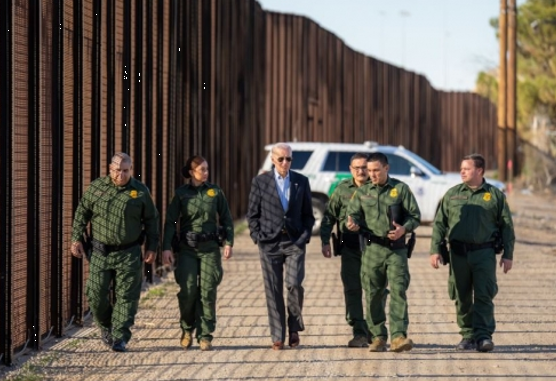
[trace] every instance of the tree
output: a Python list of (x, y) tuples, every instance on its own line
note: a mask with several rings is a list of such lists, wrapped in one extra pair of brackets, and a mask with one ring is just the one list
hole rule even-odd
[[(550, 120), (556, 120), (556, 0), (529, 0), (519, 7), (517, 18), (517, 87), (518, 127), (522, 130), (526, 130), (533, 117), (538, 114), (546, 115)], [(489, 72), (480, 72), (477, 78), (476, 84), (478, 93), (495, 101), (498, 85), (497, 73)], [(490, 20), (491, 27), (495, 28), (498, 38), (499, 22), (498, 17)]]
[[(522, 167), (522, 177), (524, 184), (536, 187), (551, 186), (556, 178), (556, 134), (554, 130), (556, 119), (556, 0), (528, 0), (518, 8), (517, 20), (517, 126), (521, 141)], [(498, 72), (480, 72), (476, 81), (477, 92), (497, 103)], [(494, 17), (490, 22), (498, 37), (499, 27), (499, 19)]]

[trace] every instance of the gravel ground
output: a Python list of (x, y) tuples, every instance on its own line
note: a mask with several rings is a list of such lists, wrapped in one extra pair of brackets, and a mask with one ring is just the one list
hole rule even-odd
[(266, 380), (359, 379), (466, 380), (538, 380), (556, 379), (556, 300), (554, 276), (556, 269), (556, 206), (552, 197), (516, 191), (507, 197), (513, 212), (517, 238), (514, 266), (508, 275), (498, 271), (499, 294), (495, 300), (498, 331), (494, 334), (495, 349), (492, 353), (456, 352), (454, 346), (460, 340), (453, 304), (447, 297), (447, 268), (433, 270), (427, 261), (431, 227), (419, 227), (416, 251), (410, 260), (411, 284), (408, 292), (410, 325), (409, 334), (416, 344), (412, 351), (401, 353), (370, 353), (366, 348), (347, 348), (346, 343), (352, 337), (344, 318), (344, 308), (338, 258), (324, 259), (320, 252), (320, 239), (313, 239), (308, 248), (305, 285), (306, 297), (304, 312), (306, 331), (301, 333), (301, 344), (297, 349), (271, 350), (264, 295), (257, 250), (245, 231), (238, 236), (233, 259), (224, 263), (225, 275), (219, 290), (217, 327), (213, 352), (201, 352), (196, 344), (187, 352), (180, 348), (176, 287), (172, 273), (144, 293), (127, 353), (113, 353), (101, 344), (98, 331), (89, 320), (85, 327), (68, 331), (65, 337), (50, 341), (41, 352), (21, 355), (14, 367), (0, 367), (0, 377), (9, 380), (134, 380)]

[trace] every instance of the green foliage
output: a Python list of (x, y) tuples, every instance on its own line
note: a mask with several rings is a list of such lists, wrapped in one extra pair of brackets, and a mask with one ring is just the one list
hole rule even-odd
[[(518, 126), (522, 129), (529, 125), (534, 115), (540, 113), (554, 120), (556, 115), (556, 0), (528, 0), (519, 7), (517, 16), (517, 89)], [(481, 72), (477, 78), (477, 92), (497, 103), (497, 96), (493, 95), (497, 92), (498, 74)], [(499, 38), (499, 18), (492, 18), (490, 23)]]
[(496, 104), (498, 99), (498, 80), (494, 73), (486, 72), (480, 72), (476, 81), (476, 92), (481, 95), (489, 99)]
[[(551, 187), (556, 181), (556, 163), (554, 159), (556, 150), (556, 137), (552, 128), (556, 123), (556, 0), (528, 0), (517, 9), (517, 103), (517, 127), (520, 135), (521, 177), (524, 186), (540, 189)], [(477, 92), (497, 103), (498, 81), (498, 73), (494, 71), (479, 73), (476, 82)], [(499, 17), (491, 18), (490, 22), (499, 40)], [(535, 120), (535, 129), (531, 127)]]

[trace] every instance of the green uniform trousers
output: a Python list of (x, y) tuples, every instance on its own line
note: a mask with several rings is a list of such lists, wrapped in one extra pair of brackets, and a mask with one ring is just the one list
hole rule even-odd
[(353, 336), (368, 336), (369, 333), (363, 310), (363, 295), (361, 279), (361, 270), (362, 258), (360, 250), (352, 249), (347, 247), (343, 247), (341, 253), (341, 277), (343, 285), (346, 311), (346, 320), (353, 329)]
[(177, 294), (180, 312), (180, 325), (183, 331), (196, 331), (195, 335), (198, 341), (205, 339), (212, 341), (216, 323), (216, 311), (217, 287), (221, 282), (223, 275), (222, 262), (220, 250), (216, 242), (199, 243), (198, 248), (192, 248), (186, 245), (182, 244), (176, 260), (175, 278), (181, 289)]
[(496, 256), (493, 250), (489, 248), (469, 252), (465, 255), (459, 255), (451, 252), (450, 259), (449, 296), (455, 302), (457, 318), (457, 323), (460, 328), (460, 334), (465, 338), (478, 340), (483, 339), (491, 339), (495, 329), (494, 308), (493, 300), (498, 290), (496, 278)]
[[(121, 339), (128, 343), (132, 335), (130, 329), (133, 324), (138, 308), (142, 282), (142, 269), (141, 248), (138, 244), (129, 251), (113, 252), (105, 256), (101, 252), (93, 251), (90, 262), (89, 271), (89, 277), (87, 281), (86, 294), (95, 321), (101, 328), (112, 329), (112, 334), (115, 340)], [(113, 306), (109, 297), (112, 281), (114, 285), (115, 302)]]
[(362, 258), (361, 280), (365, 292), (367, 311), (367, 321), (370, 332), (373, 337), (380, 337), (386, 340), (389, 335), (385, 324), (386, 320), (384, 299), (387, 294), (386, 287), (390, 287), (389, 322), (391, 340), (401, 335), (406, 336), (409, 323), (408, 312), (408, 306), (406, 292), (409, 286), (410, 278), (407, 255), (407, 249), (392, 250), (386, 247), (373, 243), (366, 248)]

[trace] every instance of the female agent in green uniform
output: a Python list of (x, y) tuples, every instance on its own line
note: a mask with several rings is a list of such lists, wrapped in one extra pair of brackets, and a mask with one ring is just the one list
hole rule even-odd
[[(212, 350), (212, 341), (216, 323), (216, 310), (217, 288), (222, 279), (223, 273), (219, 243), (224, 246), (223, 255), (225, 259), (232, 257), (232, 249), (234, 237), (233, 223), (226, 198), (220, 187), (207, 182), (209, 170), (207, 161), (202, 156), (192, 156), (182, 170), (183, 176), (190, 181), (178, 188), (167, 210), (164, 228), (163, 249), (163, 264), (168, 265), (175, 265), (175, 278), (180, 287), (177, 297), (179, 302), (181, 334), (180, 345), (187, 350), (192, 344), (194, 331), (201, 350)], [(172, 239), (175, 233), (179, 233), (179, 248), (174, 256), (172, 250)], [(218, 226), (223, 228), (221, 235), (222, 242), (219, 242)]]

